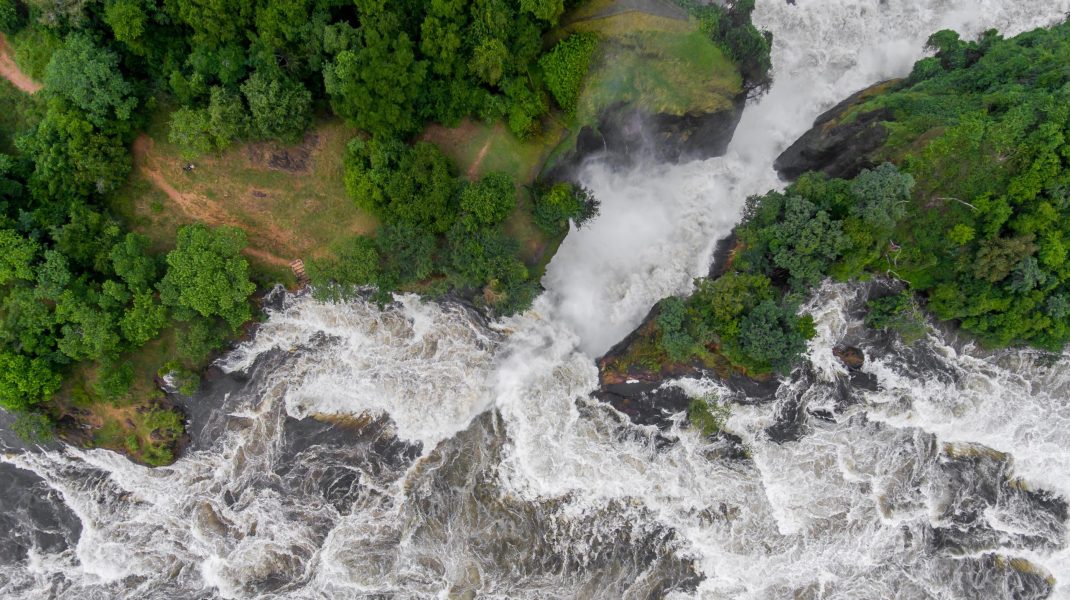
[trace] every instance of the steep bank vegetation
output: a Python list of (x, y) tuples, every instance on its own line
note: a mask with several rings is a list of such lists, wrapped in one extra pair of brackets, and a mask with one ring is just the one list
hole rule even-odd
[[(1070, 52), (1070, 23), (1005, 39), (990, 30), (977, 41), (965, 41), (949, 30), (934, 34), (928, 42), (935, 55), (917, 62), (909, 78), (866, 95), (821, 126), (799, 155), (842, 166), (822, 142), (850, 131), (839, 151), (857, 153), (858, 145), (880, 142), (853, 165), (879, 165), (844, 180), (819, 173), (806, 173), (784, 191), (749, 199), (731, 264), (720, 278), (699, 280), (690, 298), (664, 300), (651, 335), (656, 337), (662, 364), (720, 357), (750, 374), (786, 371), (796, 362), (812, 329), (807, 316), (798, 314), (799, 303), (826, 277), (843, 280), (879, 273), (904, 280), (937, 318), (954, 321), (989, 346), (1028, 344), (1051, 350), (1063, 349), (1070, 335), (1070, 268), (1067, 243), (1070, 219), (1068, 177), (1070, 110), (1066, 101)], [(907, 295), (875, 301), (868, 324), (898, 330), (908, 339), (919, 336), (915, 302)], [(616, 361), (618, 370), (638, 367)]]

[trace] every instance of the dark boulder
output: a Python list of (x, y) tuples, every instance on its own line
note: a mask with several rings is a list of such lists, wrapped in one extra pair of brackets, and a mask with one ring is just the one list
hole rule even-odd
[(743, 113), (746, 95), (741, 94), (734, 99), (732, 108), (716, 112), (675, 115), (661, 113), (652, 114), (627, 103), (614, 104), (600, 114), (597, 127), (584, 126), (579, 132), (574, 149), (547, 174), (547, 178), (553, 180), (574, 180), (580, 168), (589, 160), (596, 158), (617, 166), (628, 166), (646, 158), (661, 162), (676, 163), (719, 156), (725, 153)]
[(895, 119), (890, 109), (879, 109), (855, 115), (853, 119), (845, 122), (843, 116), (861, 102), (897, 83), (893, 81), (881, 83), (856, 93), (819, 117), (811, 128), (776, 159), (774, 166), (781, 178), (792, 181), (807, 171), (821, 171), (832, 177), (850, 179), (864, 169), (876, 166), (873, 155), (887, 140), (888, 132), (883, 123)]
[(861, 369), (865, 361), (864, 353), (858, 347), (843, 346), (839, 346), (833, 349), (833, 353), (844, 365), (853, 370)]

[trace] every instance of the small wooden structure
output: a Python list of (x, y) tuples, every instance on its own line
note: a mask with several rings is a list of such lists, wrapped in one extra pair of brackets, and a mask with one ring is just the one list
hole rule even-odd
[(305, 271), (303, 260), (299, 259), (291, 260), (290, 266), (294, 274), (298, 281), (299, 285), (303, 287), (309, 285), (310, 280)]

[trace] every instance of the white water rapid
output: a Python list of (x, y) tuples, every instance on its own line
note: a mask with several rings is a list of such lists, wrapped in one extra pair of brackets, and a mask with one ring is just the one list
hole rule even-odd
[[(594, 359), (632, 330), (660, 297), (687, 291), (693, 277), (707, 273), (714, 243), (731, 230), (748, 195), (779, 186), (771, 163), (819, 114), (861, 87), (908, 72), (930, 32), (952, 27), (968, 38), (994, 26), (1007, 35), (1050, 23), (1070, 11), (1070, 0), (796, 0), (759, 0), (755, 20), (774, 34), (775, 81), (770, 92), (748, 106), (726, 156), (679, 165), (645, 164), (623, 173), (592, 164), (582, 178), (602, 202), (602, 214), (590, 226), (570, 234), (547, 270), (544, 293), (529, 313), (489, 325), (460, 306), (425, 303), (411, 296), (383, 311), (365, 302), (326, 306), (306, 296), (284, 296), (253, 339), (220, 361), (226, 375), (209, 382), (194, 401), (196, 443), (171, 467), (147, 470), (109, 451), (71, 449), (5, 454), (0, 465), (0, 480), (33, 492), (6, 500), (0, 557), (0, 598), (410, 598), (939, 599), (1070, 598), (1070, 544), (1066, 532), (1070, 477), (1070, 360), (1022, 350), (986, 354), (937, 332), (909, 348), (863, 331), (858, 316), (863, 286), (825, 285), (809, 304), (820, 333), (809, 349), (809, 363), (783, 382), (772, 399), (751, 398), (710, 381), (680, 381), (690, 393), (714, 393), (734, 407), (726, 429), (742, 441), (706, 441), (690, 429), (638, 427), (589, 395), (598, 386)], [(868, 356), (861, 379), (851, 378), (830, 351), (844, 341), (862, 348)]]

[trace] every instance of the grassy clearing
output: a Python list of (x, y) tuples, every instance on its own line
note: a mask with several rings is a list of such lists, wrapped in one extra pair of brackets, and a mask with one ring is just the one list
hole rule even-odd
[[(179, 150), (167, 141), (167, 110), (157, 112), (145, 134), (134, 143), (134, 172), (125, 186), (110, 199), (110, 207), (132, 230), (150, 237), (153, 252), (165, 253), (174, 247), (179, 226), (195, 222), (242, 227), (250, 238), (246, 253), (254, 279), (262, 288), (276, 282), (296, 283), (287, 263), (294, 258), (327, 257), (332, 244), (355, 235), (372, 233), (378, 222), (358, 209), (345, 193), (343, 181), (344, 146), (357, 132), (336, 120), (321, 120), (299, 145), (285, 146), (273, 143), (245, 143), (219, 155), (206, 156), (193, 161), (197, 168), (186, 172)], [(175, 323), (139, 350), (120, 358), (132, 367), (133, 379), (129, 390), (119, 398), (103, 398), (95, 392), (93, 383), (100, 371), (100, 365), (83, 365), (61, 394), (61, 409), (89, 427), (84, 444), (121, 451), (144, 463), (153, 465), (171, 463), (182, 433), (181, 414), (168, 408), (162, 393), (156, 388), (155, 377), (165, 364), (176, 368), (194, 386), (209, 357), (192, 358), (180, 347), (188, 335), (185, 323)]]
[(210, 155), (194, 160), (195, 169), (186, 172), (178, 149), (167, 141), (167, 111), (161, 111), (152, 121), (147, 136), (139, 139), (134, 146), (135, 171), (129, 183), (112, 199), (112, 207), (133, 230), (151, 237), (157, 251), (165, 251), (173, 247), (178, 226), (198, 221), (214, 225), (235, 225), (245, 230), (250, 240), (247, 255), (260, 283), (272, 281), (293, 282), (287, 264), (295, 258), (321, 258), (329, 255), (332, 244), (351, 236), (372, 233), (379, 223), (373, 216), (358, 209), (346, 195), (343, 182), (343, 160), (345, 144), (357, 133), (337, 120), (320, 120), (300, 144), (289, 146), (261, 142), (239, 145), (219, 155)]
[(460, 172), (472, 181), (489, 172), (500, 171), (510, 174), (521, 185), (530, 184), (536, 177), (546, 156), (561, 140), (565, 132), (564, 127), (556, 118), (549, 118), (543, 125), (542, 134), (525, 141), (518, 139), (501, 123), (489, 124), (465, 119), (458, 127), (449, 128), (433, 125), (427, 128), (421, 138), (436, 144), (454, 163)]
[(548, 158), (547, 165), (553, 165), (574, 147), (579, 131), (585, 126), (597, 127), (599, 114), (616, 103), (628, 103), (646, 112), (676, 115), (707, 113), (730, 109), (734, 99), (742, 90), (742, 78), (736, 66), (699, 28), (696, 20), (649, 14), (635, 9), (621, 11), (620, 3), (614, 0), (594, 0), (584, 4), (565, 18), (563, 25), (548, 35), (548, 42), (553, 43), (574, 32), (595, 32), (601, 39), (578, 102), (576, 116), (568, 124), (568, 134)]

